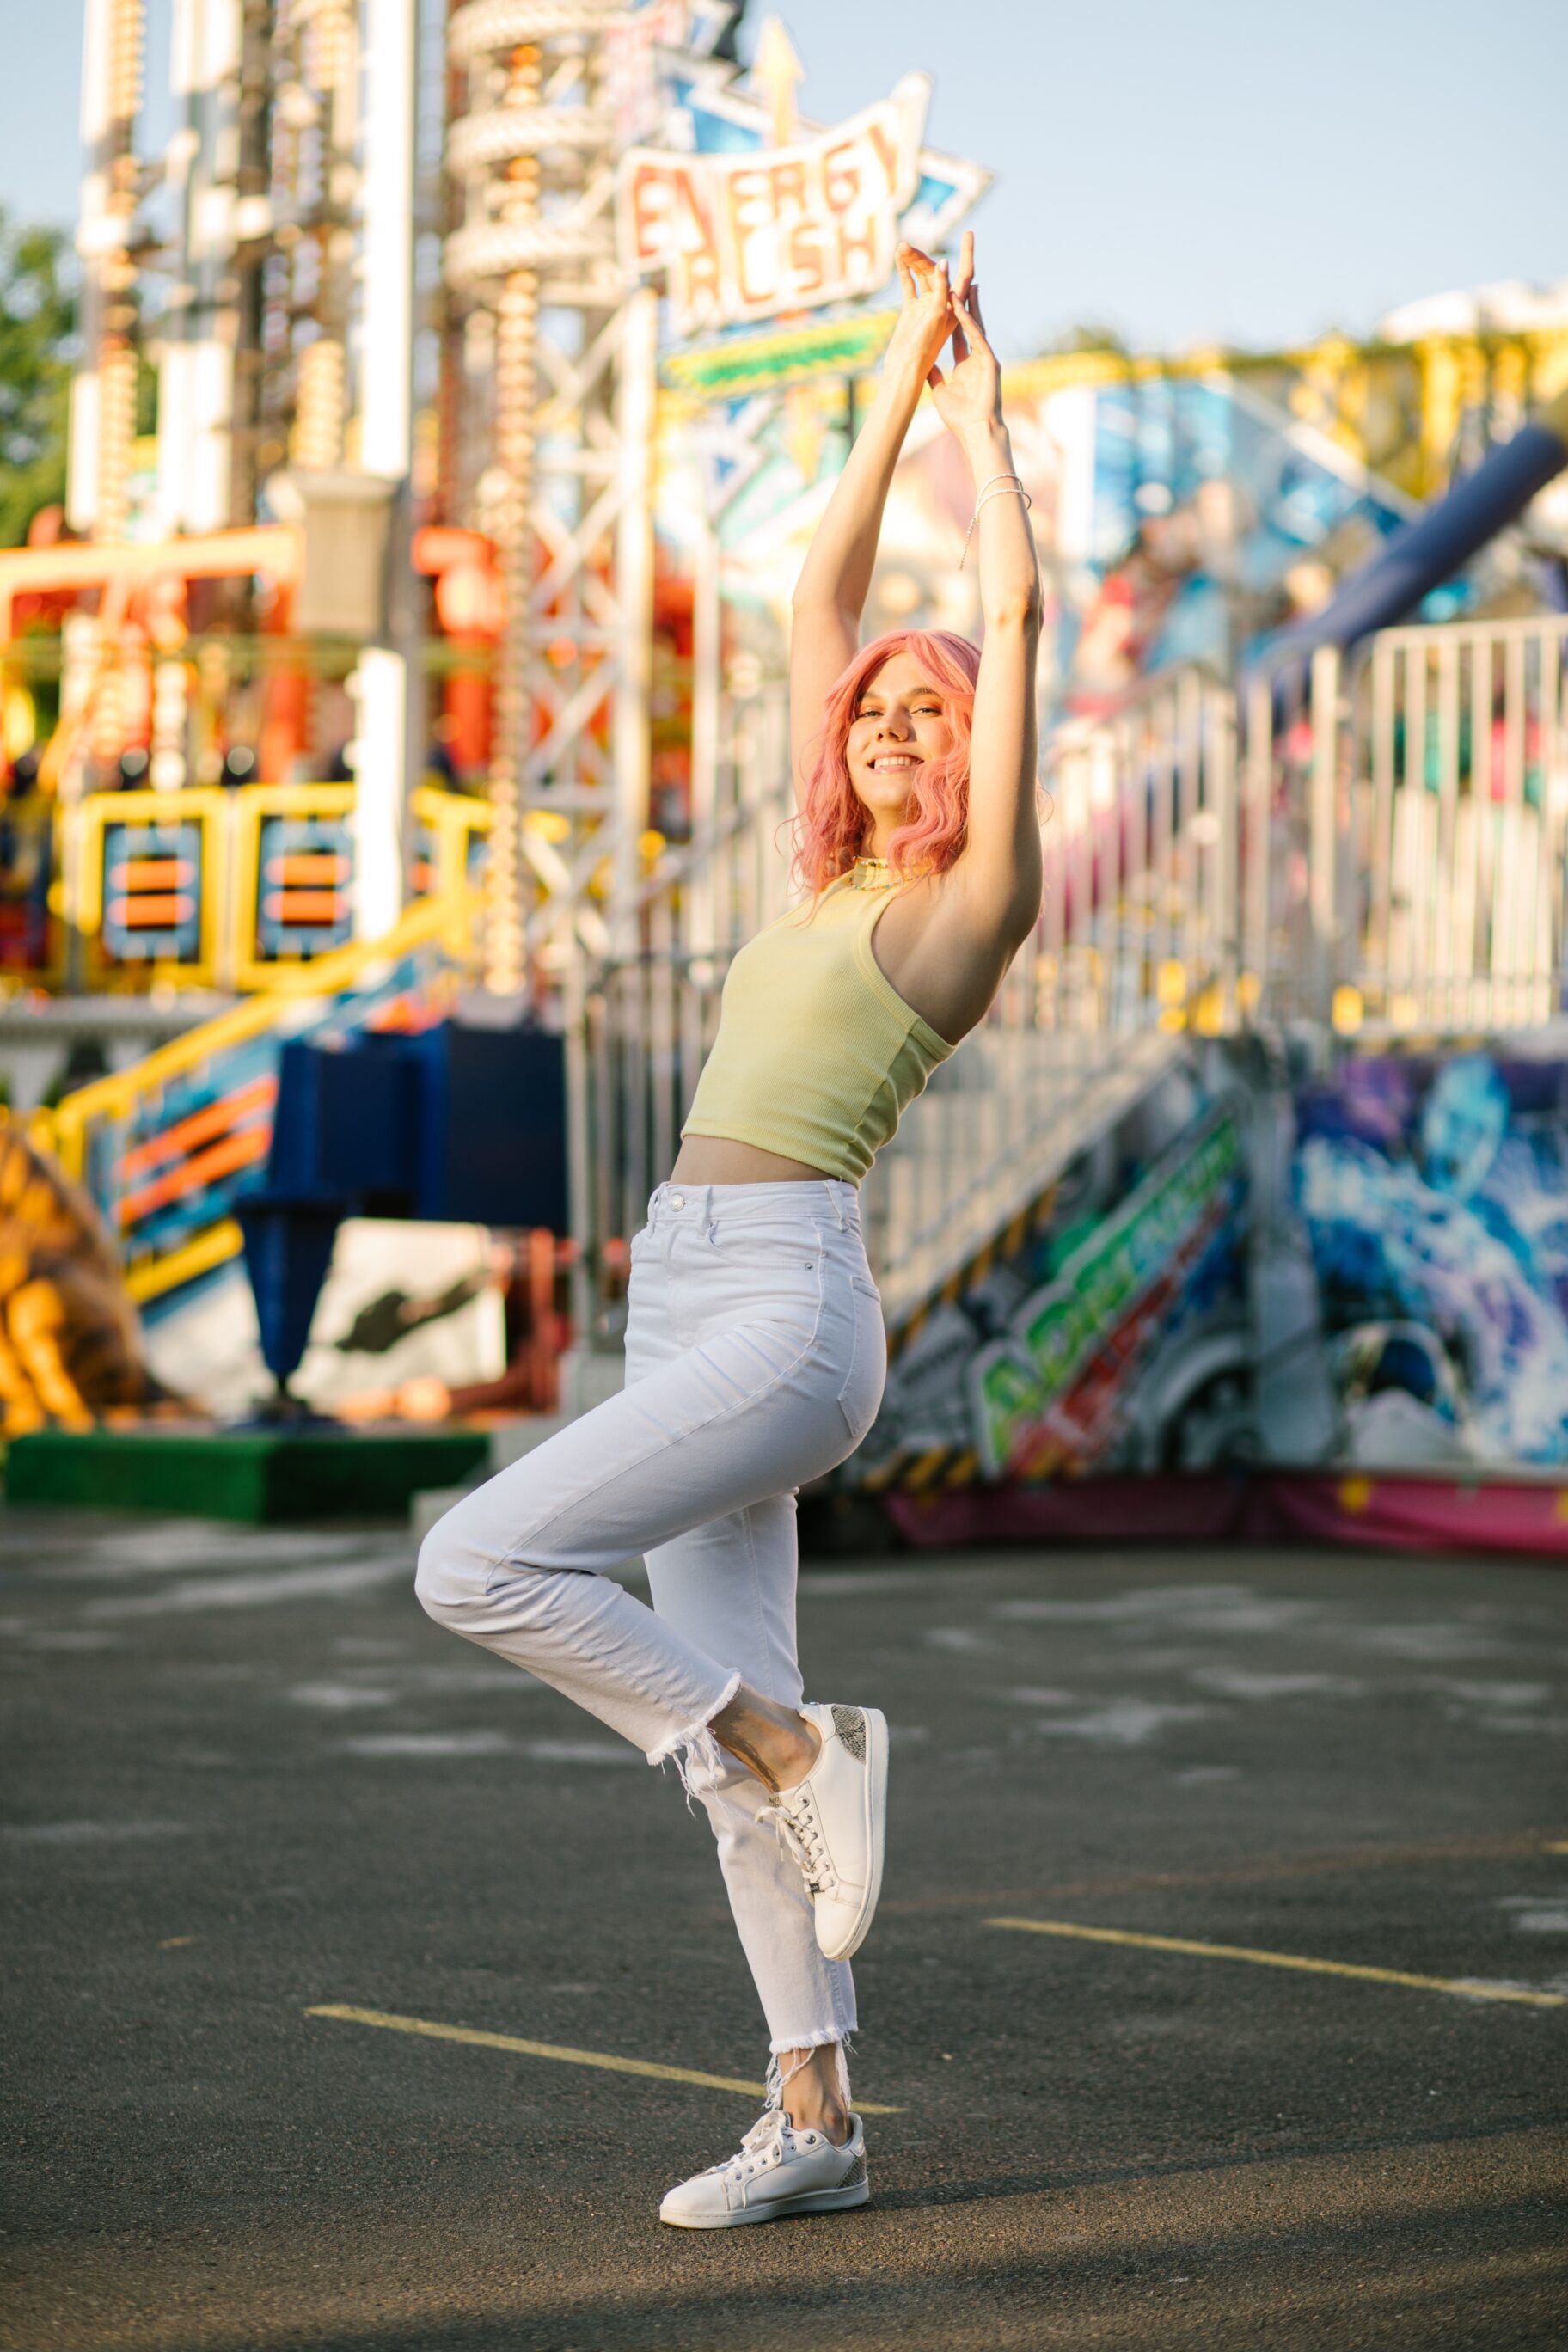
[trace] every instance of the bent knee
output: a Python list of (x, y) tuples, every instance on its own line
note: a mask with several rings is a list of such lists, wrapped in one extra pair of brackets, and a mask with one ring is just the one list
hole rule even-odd
[(456, 1508), (444, 1516), (426, 1535), (419, 1550), (415, 1582), (416, 1596), (426, 1613), (437, 1622), (455, 1626), (476, 1601), (482, 1601), (486, 1578), (482, 1562), (463, 1538), (458, 1523), (459, 1513)]

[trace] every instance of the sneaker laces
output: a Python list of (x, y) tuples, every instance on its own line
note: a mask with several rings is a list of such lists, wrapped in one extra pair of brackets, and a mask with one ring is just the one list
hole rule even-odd
[(778, 1834), (801, 1868), (812, 1896), (835, 1893), (838, 1883), (816, 1808), (814, 1796), (807, 1780), (793, 1790), (781, 1793), (770, 1810)]
[(736, 2153), (704, 2168), (707, 2175), (742, 2174), (749, 2168), (748, 2159), (754, 2160), (763, 2155), (774, 2141), (782, 2141), (783, 2134), (791, 2128), (786, 2118), (776, 2106), (769, 2106), (743, 2136)]

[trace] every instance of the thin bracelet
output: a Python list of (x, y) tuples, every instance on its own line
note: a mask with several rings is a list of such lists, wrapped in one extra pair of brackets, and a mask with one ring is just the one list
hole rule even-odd
[(993, 498), (1004, 495), (1018, 495), (1024, 499), (1026, 510), (1032, 508), (1032, 498), (1017, 475), (999, 475), (990, 478), (983, 487), (978, 496), (961, 554), (959, 569), (964, 570), (969, 547), (982, 507)]

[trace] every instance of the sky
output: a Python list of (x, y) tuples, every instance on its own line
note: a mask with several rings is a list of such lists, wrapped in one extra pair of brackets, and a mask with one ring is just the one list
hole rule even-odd
[[(779, 9), (806, 70), (801, 105), (817, 120), (835, 121), (867, 104), (913, 67), (934, 79), (930, 141), (987, 164), (997, 182), (974, 217), (988, 321), (1008, 356), (1036, 351), (1076, 325), (1109, 326), (1139, 349), (1173, 350), (1216, 341), (1268, 349), (1335, 328), (1363, 334), (1393, 305), (1450, 288), (1512, 277), (1542, 283), (1568, 276), (1568, 183), (1561, 123), (1568, 83), (1568, 0), (1316, 0), (1310, 8), (1274, 0), (783, 0)], [(0, 0), (0, 204), (24, 217), (70, 223), (75, 212), (81, 0)], [(171, 0), (151, 0), (150, 89), (163, 84)]]

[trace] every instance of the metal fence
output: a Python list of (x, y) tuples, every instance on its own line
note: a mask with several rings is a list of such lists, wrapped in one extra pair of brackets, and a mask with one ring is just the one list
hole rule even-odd
[(668, 1173), (679, 1149), (680, 1127), (717, 1030), (723, 982), (735, 950), (789, 905), (790, 816), (787, 691), (776, 684), (751, 698), (728, 702), (721, 715), (716, 782), (708, 809), (690, 844), (667, 853), (620, 919), (625, 936), (591, 967), (577, 959), (568, 967), (568, 1118), (574, 1235), (588, 1267), (599, 1266), (606, 1242), (629, 1236), (642, 1223), (648, 1192)]
[(1553, 1020), (1563, 1008), (1568, 834), (1568, 619), (1535, 616), (1388, 629), (1346, 660), (1330, 648), (1317, 653), (1308, 672), (1260, 673), (1247, 691), (1242, 820), (1244, 961), (1268, 1016), (1397, 1037), (1509, 1031)]
[(1348, 747), (1349, 803), (1338, 808), (1345, 850), (1333, 869), (1343, 894), (1331, 912), (1339, 954), (1340, 1015), (1379, 1021), (1396, 1032), (1504, 1030), (1543, 1023), (1562, 1009), (1564, 966), (1564, 829), (1568, 815), (1568, 702), (1563, 687), (1568, 619), (1529, 618), (1383, 632), (1348, 680), (1342, 739)]

